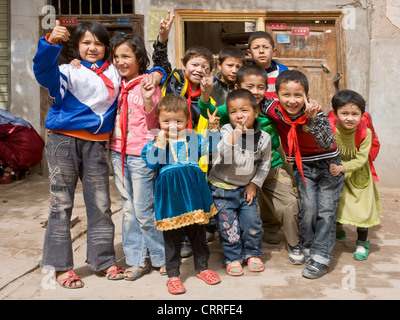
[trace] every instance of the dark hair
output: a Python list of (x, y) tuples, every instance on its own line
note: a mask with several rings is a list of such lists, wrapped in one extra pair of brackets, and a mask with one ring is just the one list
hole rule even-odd
[(105, 52), (104, 59), (110, 59), (110, 42), (108, 30), (101, 23), (94, 21), (89, 21), (85, 22), (81, 22), (76, 28), (74, 33), (73, 46), (74, 53), (80, 60), (81, 58), (79, 52), (79, 45), (82, 38), (87, 31), (96, 36), (99, 41), (105, 46)]
[(252, 41), (259, 38), (263, 38), (268, 40), (273, 48), (275, 48), (275, 43), (273, 38), (269, 33), (262, 31), (257, 31), (252, 33), (251, 33), (248, 40), (248, 47), (250, 50)]
[(253, 94), (248, 90), (246, 89), (241, 88), (239, 89), (235, 89), (228, 93), (226, 100), (226, 106), (229, 113), (229, 102), (233, 100), (240, 99), (245, 99), (249, 101), (254, 110), (257, 110), (257, 101)]
[(149, 57), (142, 39), (139, 35), (135, 33), (131, 34), (127, 34), (119, 32), (110, 39), (111, 45), (111, 57), (114, 58), (114, 53), (117, 47), (125, 43), (131, 48), (138, 62), (139, 66), (139, 74), (145, 74), (150, 63)]
[(332, 107), (336, 114), (340, 107), (344, 106), (349, 103), (357, 105), (360, 109), (362, 114), (364, 114), (366, 106), (366, 102), (362, 96), (358, 93), (352, 90), (342, 90), (333, 96), (332, 101)]
[(203, 57), (210, 65), (210, 71), (213, 70), (214, 66), (214, 58), (212, 52), (208, 49), (204, 47), (200, 46), (191, 46), (185, 53), (184, 57), (182, 58), (182, 62), (185, 67), (188, 62), (188, 61), (194, 58), (199, 57)]
[(157, 106), (156, 111), (157, 117), (159, 117), (161, 111), (172, 112), (176, 112), (183, 111), (185, 114), (187, 120), (191, 119), (190, 118), (189, 110), (187, 102), (187, 100), (182, 97), (178, 95), (172, 94), (167, 94), (160, 100)]
[(276, 79), (275, 85), (275, 89), (278, 94), (281, 84), (290, 82), (294, 82), (298, 83), (303, 87), (306, 94), (308, 94), (309, 90), (309, 85), (307, 77), (301, 72), (297, 70), (285, 70), (280, 73)]
[(245, 65), (239, 68), (236, 75), (236, 83), (237, 83), (239, 87), (242, 82), (244, 82), (244, 77), (247, 76), (252, 75), (264, 77), (266, 86), (268, 86), (268, 75), (267, 71), (259, 66), (253, 64), (251, 65)]
[(235, 58), (241, 61), (244, 65), (246, 61), (246, 57), (243, 51), (240, 49), (236, 47), (234, 47), (230, 46), (232, 47), (227, 47), (220, 50), (218, 57), (218, 61), (222, 64), (226, 58)]

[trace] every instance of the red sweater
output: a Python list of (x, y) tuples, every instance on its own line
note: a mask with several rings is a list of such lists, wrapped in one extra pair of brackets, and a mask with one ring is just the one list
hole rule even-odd
[[(309, 131), (311, 124), (308, 118), (304, 125), (297, 125), (296, 130), (297, 136), (301, 154), (302, 162), (309, 162), (334, 158), (339, 154), (335, 143), (330, 148), (326, 149), (322, 148), (317, 142), (315, 135)], [(287, 138), (291, 125), (283, 121), (279, 115), (278, 101), (277, 101), (267, 109), (267, 115), (275, 122), (281, 139), (282, 147), (287, 157), (289, 154), (288, 142)], [(327, 120), (326, 133), (333, 135), (328, 121)], [(317, 118), (321, 117), (321, 121), (324, 121), (323, 117), (325, 117), (321, 110)], [(295, 162), (294, 154), (288, 161)]]

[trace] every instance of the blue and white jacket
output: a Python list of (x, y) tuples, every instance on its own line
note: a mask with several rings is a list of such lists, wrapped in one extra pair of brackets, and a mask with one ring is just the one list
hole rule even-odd
[[(113, 82), (115, 90), (113, 96), (110, 97), (108, 90), (102, 79), (94, 72), (85, 67), (91, 68), (92, 64), (82, 60), (84, 67), (77, 69), (68, 64), (58, 65), (58, 61), (59, 55), (62, 49), (62, 45), (49, 44), (43, 36), (39, 41), (38, 46), (38, 50), (33, 60), (33, 70), (38, 83), (49, 90), (49, 95), (54, 101), (47, 115), (45, 126), (47, 129), (60, 130), (76, 130), (83, 129), (95, 134), (100, 134), (109, 132), (113, 130), (121, 78), (116, 68), (111, 64), (103, 73)], [(95, 63), (99, 68), (104, 62), (104, 60)]]

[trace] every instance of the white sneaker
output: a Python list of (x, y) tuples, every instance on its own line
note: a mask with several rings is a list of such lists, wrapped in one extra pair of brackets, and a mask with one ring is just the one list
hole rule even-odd
[(289, 260), (292, 264), (299, 265), (304, 264), (305, 260), (305, 257), (300, 248), (298, 244), (294, 247), (292, 247), (288, 244), (287, 243), (287, 247), (289, 254)]

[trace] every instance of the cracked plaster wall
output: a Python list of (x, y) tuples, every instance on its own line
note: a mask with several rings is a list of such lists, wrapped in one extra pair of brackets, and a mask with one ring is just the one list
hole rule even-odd
[(400, 133), (398, 122), (400, 118), (400, 111), (399, 107), (400, 95), (399, 85), (400, 83), (400, 61), (399, 57), (400, 47), (400, 0), (374, 0), (372, 6), (371, 19), (370, 64), (370, 81), (369, 104), (371, 112), (374, 118), (374, 125), (379, 135), (381, 146), (380, 153), (376, 161), (376, 167), (382, 186), (400, 188), (400, 164), (398, 160), (400, 156), (400, 150), (397, 136), (398, 137)]

